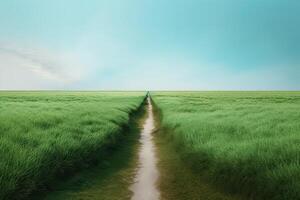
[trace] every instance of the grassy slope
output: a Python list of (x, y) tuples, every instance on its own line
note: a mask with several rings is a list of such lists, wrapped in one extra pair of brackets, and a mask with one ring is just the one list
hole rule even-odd
[(144, 93), (128, 93), (72, 92), (1, 92), (0, 95), (0, 158), (0, 199), (4, 199), (21, 198), (25, 197), (34, 190), (52, 181), (57, 177), (61, 177), (70, 174), (79, 169), (86, 167), (92, 163), (97, 163), (101, 158), (101, 154), (105, 154), (109, 145), (113, 145), (121, 133), (122, 127), (128, 124), (129, 117), (129, 113), (137, 109), (144, 97)]
[(164, 126), (174, 130), (171, 134), (185, 161), (189, 163), (193, 170), (203, 175), (210, 181), (232, 192), (242, 193), (251, 198), (258, 199), (300, 199), (300, 134), (300, 92), (209, 92), (187, 93), (156, 93), (152, 95), (156, 104), (162, 109)]

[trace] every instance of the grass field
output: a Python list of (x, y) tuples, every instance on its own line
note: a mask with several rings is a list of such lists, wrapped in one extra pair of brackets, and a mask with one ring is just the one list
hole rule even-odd
[(120, 138), (121, 141), (115, 144), (107, 156), (104, 156), (98, 164), (82, 170), (67, 179), (59, 180), (52, 186), (50, 190), (43, 192), (39, 191), (33, 195), (30, 196), (30, 199), (35, 200), (92, 200), (130, 200), (133, 192), (128, 188), (134, 181), (138, 159), (137, 152), (140, 145), (139, 141), (141, 129), (146, 118), (145, 101), (139, 109), (131, 115), (128, 128)]
[(146, 94), (142, 92), (128, 92), (126, 93), (116, 92), (10, 92), (0, 92), (0, 189), (0, 199), (18, 199), (23, 198), (38, 188), (46, 186), (56, 178), (66, 176), (81, 168), (84, 168), (101, 160), (101, 155), (108, 151), (109, 146), (114, 144), (122, 132), (121, 131), (128, 123), (130, 113), (138, 108)]
[(252, 199), (293, 200), (300, 199), (300, 92), (154, 92), (151, 96), (162, 113), (162, 124), (178, 149), (182, 157), (195, 172), (211, 183), (233, 193), (240, 193)]

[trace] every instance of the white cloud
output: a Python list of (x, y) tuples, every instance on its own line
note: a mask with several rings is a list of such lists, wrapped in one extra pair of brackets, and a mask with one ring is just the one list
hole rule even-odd
[(48, 49), (42, 48), (24, 46), (20, 46), (9, 44), (0, 44), (0, 89), (59, 89), (80, 80), (85, 76), (87, 71), (84, 66), (80, 61), (79, 56), (74, 52), (52, 52)]
[(112, 38), (107, 38), (98, 43), (93, 43), (88, 39), (91, 37), (85, 37), (87, 41), (83, 40), (77, 44), (77, 48), (70, 51), (58, 51), (54, 52), (43, 48), (32, 47), (28, 48), (10, 45), (0, 45), (0, 89), (83, 89), (148, 90), (243, 90), (299, 89), (297, 82), (299, 79), (299, 66), (275, 66), (250, 68), (238, 70), (221, 64), (205, 63), (202, 58), (193, 59), (173, 52), (169, 53), (160, 53), (155, 56), (143, 55), (145, 56), (135, 55), (127, 45)]

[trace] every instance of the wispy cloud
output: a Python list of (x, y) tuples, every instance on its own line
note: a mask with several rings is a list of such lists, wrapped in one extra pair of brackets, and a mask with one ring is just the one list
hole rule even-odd
[(77, 54), (73, 52), (54, 52), (47, 49), (30, 46), (24, 46), (12, 44), (0, 44), (0, 75), (1, 73), (0, 89), (14, 89), (14, 87), (18, 88), (22, 86), (21, 88), (27, 88), (31, 89), (34, 84), (33, 82), (36, 82), (37, 86), (48, 85), (50, 89), (64, 87), (69, 84), (79, 81), (85, 76), (86, 71), (85, 66), (81, 63)]

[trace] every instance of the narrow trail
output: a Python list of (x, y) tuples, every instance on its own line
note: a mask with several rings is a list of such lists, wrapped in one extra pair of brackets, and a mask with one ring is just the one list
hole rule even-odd
[(150, 97), (148, 97), (147, 102), (148, 102), (147, 107), (147, 111), (148, 115), (143, 127), (140, 140), (141, 146), (139, 152), (138, 151), (139, 157), (139, 164), (137, 173), (135, 179), (134, 184), (129, 188), (133, 193), (132, 200), (155, 200), (159, 199), (160, 195), (159, 191), (156, 186), (157, 181), (159, 176), (159, 172), (157, 166), (156, 167), (157, 162), (157, 158), (152, 133), (155, 127), (152, 105)]
[(104, 157), (102, 162), (96, 166), (83, 171), (66, 180), (59, 181), (48, 191), (42, 192), (30, 198), (34, 200), (128, 200), (187, 200), (185, 199), (194, 200), (204, 199), (215, 200), (245, 200), (245, 199), (225, 193), (210, 185), (191, 169), (181, 158), (172, 141), (168, 136), (165, 129), (161, 128), (159, 111), (152, 104), (150, 97), (147, 97), (147, 103), (143, 104), (141, 110), (130, 121), (130, 128), (120, 144), (116, 145), (116, 149), (112, 150), (108, 157)]

